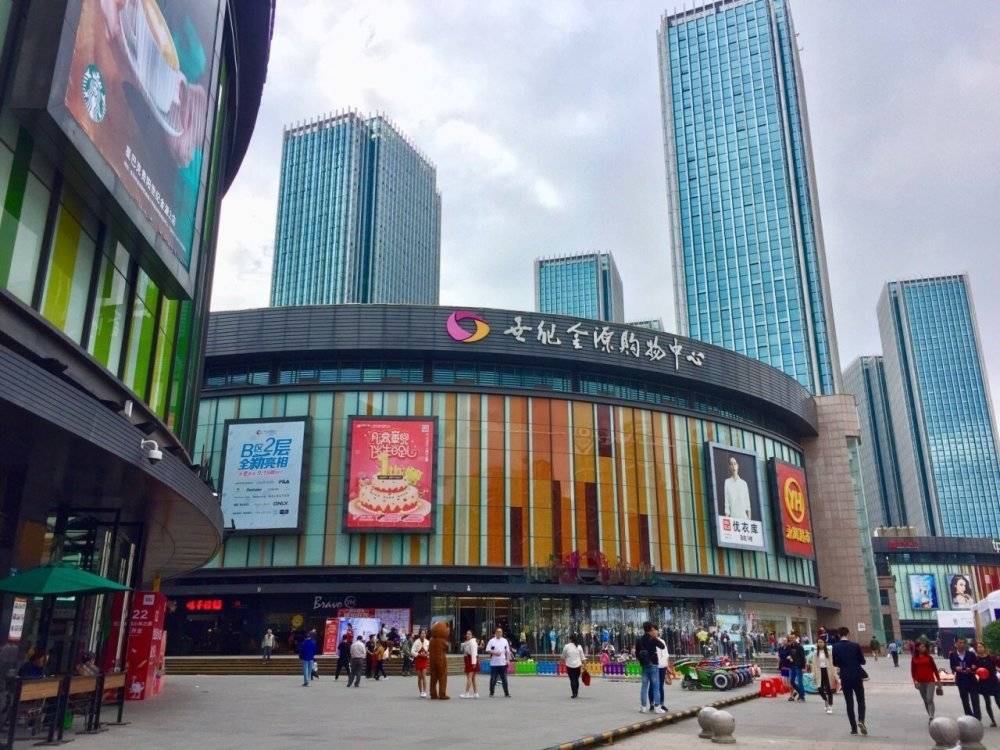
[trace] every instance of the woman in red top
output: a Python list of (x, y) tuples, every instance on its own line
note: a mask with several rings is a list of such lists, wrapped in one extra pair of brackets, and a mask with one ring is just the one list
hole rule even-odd
[(911, 674), (915, 688), (920, 692), (922, 698), (929, 717), (929, 722), (934, 718), (935, 712), (934, 698), (936, 689), (940, 686), (940, 679), (937, 667), (929, 652), (927, 641), (920, 640), (915, 643), (913, 656), (911, 662)]

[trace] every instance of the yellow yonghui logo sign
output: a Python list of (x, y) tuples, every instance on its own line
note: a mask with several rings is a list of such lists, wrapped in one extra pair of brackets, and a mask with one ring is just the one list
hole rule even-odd
[(787, 511), (792, 520), (796, 523), (802, 523), (805, 516), (805, 497), (802, 488), (797, 479), (793, 477), (790, 477), (785, 480), (782, 490), (783, 501)]

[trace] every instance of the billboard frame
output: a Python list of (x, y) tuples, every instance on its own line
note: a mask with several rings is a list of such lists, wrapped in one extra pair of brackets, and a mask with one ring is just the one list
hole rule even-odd
[[(373, 534), (432, 535), (437, 532), (437, 521), (439, 472), (438, 451), (439, 447), (439, 419), (437, 415), (411, 415), (403, 416), (381, 415), (349, 415), (348, 420), (344, 483), (342, 499), (341, 534)], [(429, 422), (433, 424), (434, 435), (431, 454), (432, 477), (430, 483), (430, 493), (432, 506), (430, 514), (430, 523), (428, 527), (416, 529), (362, 528), (350, 528), (348, 522), (351, 482), (351, 456), (353, 444), (353, 427), (356, 421), (378, 421), (376, 420), (397, 421), (414, 421)]]
[[(754, 553), (769, 553), (768, 536), (765, 529), (764, 514), (764, 503), (760, 496), (760, 478), (757, 463), (760, 459), (756, 452), (727, 444), (713, 441), (705, 441), (704, 448), (706, 459), (708, 494), (711, 506), (713, 537), (716, 548), (743, 551)], [(718, 514), (718, 500), (715, 487), (716, 469), (713, 450), (715, 448), (734, 453), (738, 453), (752, 457), (755, 463), (756, 485), (758, 505), (760, 516), (761, 532), (763, 543), (763, 548), (749, 545), (740, 545), (732, 543), (720, 543), (719, 519), (723, 517)]]
[[(812, 522), (811, 501), (808, 479), (805, 468), (777, 458), (773, 457), (767, 461), (772, 503), (772, 513), (774, 517), (774, 530), (779, 540), (776, 551), (785, 556), (815, 562), (817, 558), (816, 553), (815, 533)], [(809, 555), (788, 551), (784, 535), (783, 502), (777, 474), (779, 464), (801, 471), (805, 485), (804, 489), (806, 498), (806, 513), (811, 540), (812, 554)]]
[(303, 422), (303, 455), (299, 483), (298, 504), (295, 527), (241, 529), (225, 526), (224, 531), (227, 536), (242, 536), (294, 534), (301, 534), (304, 526), (305, 506), (303, 502), (303, 489), (306, 487), (310, 469), (310, 457), (311, 441), (310, 418), (306, 416), (295, 416), (291, 417), (245, 418), (228, 419), (223, 422), (224, 435), (221, 450), (218, 491), (220, 508), (222, 510), (224, 484), (225, 480), (225, 462), (230, 434), (229, 427), (234, 424), (257, 424)]

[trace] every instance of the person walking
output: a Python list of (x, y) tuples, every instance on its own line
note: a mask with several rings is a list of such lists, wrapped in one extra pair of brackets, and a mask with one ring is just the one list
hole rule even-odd
[(338, 645), (338, 656), (337, 665), (335, 671), (335, 680), (339, 680), (340, 673), (343, 671), (347, 674), (349, 685), (351, 680), (351, 673), (350, 654), (352, 645), (350, 641), (350, 636), (345, 634)]
[(825, 705), (825, 711), (828, 715), (833, 713), (833, 694), (839, 687), (833, 673), (832, 655), (825, 638), (821, 637), (817, 641), (816, 648), (810, 668), (810, 673), (813, 679), (813, 684), (817, 686), (817, 692), (823, 700)]
[(373, 676), (376, 681), (382, 678), (388, 678), (385, 670), (384, 663), (388, 653), (387, 641), (376, 641), (375, 647), (373, 653)]
[(887, 644), (887, 650), (893, 662), (893, 667), (898, 668), (899, 664), (899, 644), (897, 640), (893, 639)]
[(411, 654), (414, 659), (413, 667), (417, 674), (418, 687), (418, 691), (421, 698), (427, 698), (427, 671), (429, 664), (429, 652), (430, 642), (427, 638), (424, 630), (421, 628), (413, 642), (411, 649)]
[(789, 656), (790, 652), (790, 639), (786, 635), (778, 644), (776, 653), (778, 659), (779, 673), (783, 683), (787, 688), (793, 689), (790, 681), (791, 665)]
[(509, 642), (503, 635), (502, 628), (496, 627), (494, 636), (486, 645), (486, 652), (490, 654), (490, 697), (494, 697), (495, 687), (498, 680), (502, 683), (505, 697), (510, 698), (507, 676), (507, 666), (512, 654)]
[(789, 662), (789, 679), (793, 692), (788, 701), (793, 703), (796, 699), (801, 702), (805, 702), (805, 693), (803, 676), (806, 665), (806, 656), (804, 648), (799, 639), (797, 633), (793, 631), (789, 636), (788, 658)]
[[(665, 685), (670, 683), (669, 664), (669, 654), (667, 644), (665, 639), (657, 636), (663, 647), (657, 647), (656, 652), (656, 661), (658, 672), (658, 683), (660, 699), (658, 706), (667, 712), (665, 690)], [(650, 706), (658, 705), (653, 703), (653, 692), (651, 684), (649, 694)]]
[(934, 699), (935, 693), (941, 689), (941, 683), (939, 673), (926, 641), (921, 640), (916, 643), (914, 654), (911, 661), (911, 676), (915, 688), (919, 691), (928, 715), (928, 723), (935, 717), (935, 704)]
[(479, 699), (477, 684), (478, 658), (478, 643), (471, 629), (465, 632), (465, 640), (462, 642), (460, 650), (463, 655), (463, 665), (466, 681), (465, 686), (465, 690), (459, 698)]
[(584, 649), (579, 645), (577, 636), (574, 634), (570, 634), (566, 644), (562, 650), (561, 661), (565, 665), (571, 689), (571, 698), (576, 699), (578, 696), (580, 678), (582, 671), (584, 660)]
[[(639, 712), (644, 714), (648, 710), (654, 713), (662, 714), (666, 712), (660, 704), (662, 702), (659, 690), (659, 671), (656, 650), (665, 644), (659, 639), (658, 629), (651, 622), (644, 622), (643, 627), (643, 634), (636, 643), (636, 657), (642, 669), (642, 674)], [(647, 710), (647, 699), (650, 703)]]
[(272, 629), (267, 629), (261, 641), (262, 653), (263, 661), (270, 661), (276, 640), (274, 635)]
[[(860, 728), (861, 735), (867, 736), (868, 732), (865, 720), (866, 712), (865, 695), (863, 681), (867, 675), (864, 669), (866, 660), (860, 646), (849, 638), (850, 632), (848, 628), (842, 626), (839, 631), (839, 641), (832, 646), (833, 664), (839, 671), (839, 679), (844, 697), (852, 735), (857, 735)], [(857, 718), (855, 714), (855, 700), (857, 704)]]
[(374, 634), (371, 634), (366, 644), (366, 664), (365, 675), (366, 679), (372, 678), (376, 667), (375, 662), (375, 652), (377, 644), (376, 638)]
[[(985, 644), (980, 641), (976, 648), (977, 656), (975, 673), (977, 677), (976, 689), (973, 698), (975, 705), (977, 718), (982, 719), (979, 709), (980, 697), (984, 700), (986, 711), (990, 719), (992, 728), (998, 726), (992, 709), (991, 698), (1000, 708), (1000, 681), (997, 676), (997, 661), (995, 657), (991, 656)], [(985, 669), (987, 676), (982, 678), (981, 669)]]
[(363, 636), (359, 634), (351, 645), (349, 651), (350, 663), (347, 687), (359, 687), (361, 678), (364, 671), (367, 658), (367, 651)]
[(410, 676), (413, 659), (412, 652), (413, 639), (408, 632), (400, 644), (400, 649), (402, 657), (402, 666), (401, 670), (402, 676)]
[(877, 663), (880, 652), (881, 644), (874, 635), (870, 641), (870, 648), (873, 658), (874, 662)]
[(976, 690), (976, 678), (975, 674), (977, 655), (967, 648), (967, 642), (965, 638), (958, 638), (955, 643), (955, 649), (950, 653), (949, 658), (950, 669), (955, 674), (955, 683), (958, 690), (964, 713), (979, 718), (978, 714), (979, 702)]
[(314, 670), (314, 661), (317, 649), (317, 644), (313, 637), (315, 631), (310, 631), (306, 636), (299, 646), (298, 654), (301, 662), (303, 678), (303, 686), (309, 686)]

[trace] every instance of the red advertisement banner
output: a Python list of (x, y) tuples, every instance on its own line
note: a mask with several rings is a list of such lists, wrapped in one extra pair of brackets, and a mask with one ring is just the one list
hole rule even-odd
[(344, 527), (346, 532), (433, 532), (433, 515), (435, 476), (436, 418), (414, 417), (376, 418), (352, 417), (349, 429), (349, 463)]
[(781, 525), (780, 530), (783, 550), (785, 555), (815, 559), (815, 549), (811, 526), (806, 479), (804, 469), (774, 459), (773, 464), (774, 479)]
[(163, 628), (166, 611), (166, 598), (161, 592), (136, 592), (133, 598), (126, 655), (126, 699), (131, 700), (141, 700), (158, 695), (162, 691), (166, 633)]

